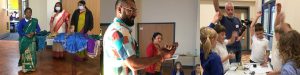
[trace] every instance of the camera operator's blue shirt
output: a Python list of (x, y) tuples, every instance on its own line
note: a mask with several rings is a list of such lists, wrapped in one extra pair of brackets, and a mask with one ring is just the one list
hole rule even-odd
[[(225, 39), (230, 39), (232, 35), (233, 30), (234, 31), (237, 31), (239, 35), (240, 34), (242, 33), (241, 29), (242, 31), (242, 24), (240, 20), (236, 17), (230, 18), (226, 16), (222, 16), (222, 19), (220, 21), (221, 25), (223, 25), (226, 29), (226, 35)], [(228, 45), (227, 47), (228, 49), (241, 50), (241, 45), (240, 41), (237, 41), (231, 45)]]

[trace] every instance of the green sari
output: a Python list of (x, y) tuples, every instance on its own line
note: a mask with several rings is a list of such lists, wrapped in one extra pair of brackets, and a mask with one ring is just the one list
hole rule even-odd
[[(20, 57), (19, 64), (17, 65), (22, 66), (22, 71), (25, 72), (31, 71), (35, 71), (36, 66), (37, 62), (36, 49), (36, 39), (34, 35), (32, 38), (30, 38), (26, 36), (23, 36), (19, 38), (19, 50), (21, 58)], [(38, 24), (38, 20), (33, 18), (31, 19), (33, 20), (31, 20), (26, 23), (26, 27), (23, 28), (23, 31), (26, 33), (24, 34), (28, 34), (32, 32), (36, 32), (36, 27)]]

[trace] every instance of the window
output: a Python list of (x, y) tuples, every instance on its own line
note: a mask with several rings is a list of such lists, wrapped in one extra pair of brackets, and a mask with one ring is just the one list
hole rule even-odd
[(261, 22), (264, 26), (265, 36), (269, 41), (269, 46), (271, 50), (272, 48), (273, 36), (274, 30), (274, 28), (275, 24), (274, 26), (276, 16), (275, 11), (276, 13), (275, 9), (276, 11), (275, 6), (275, 2), (276, 4), (275, 0), (263, 0), (262, 3), (262, 11), (263, 13), (261, 18), (262, 18)]

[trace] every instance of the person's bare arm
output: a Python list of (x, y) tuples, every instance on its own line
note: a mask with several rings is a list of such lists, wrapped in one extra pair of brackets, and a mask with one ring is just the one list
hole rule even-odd
[(224, 15), (222, 14), (221, 11), (219, 7), (219, 3), (218, 0), (213, 0), (214, 8), (215, 8), (215, 12), (220, 12), (220, 17)]
[(158, 62), (162, 62), (165, 59), (171, 58), (174, 53), (176, 49), (177, 48), (173, 46), (170, 48), (171, 47), (163, 48), (161, 49), (162, 53), (159, 55), (152, 57), (144, 57), (138, 58), (135, 56), (131, 56), (126, 59), (124, 64), (130, 68), (130, 69), (134, 71), (146, 68), (148, 66)]
[(226, 57), (222, 58), (222, 63), (223, 63), (230, 59), (234, 57), (234, 55), (232, 54), (228, 54)]
[(219, 4), (218, 0), (213, 0), (214, 7), (216, 12), (220, 11)]
[(250, 36), (252, 37), (254, 35), (255, 31), (255, 24), (256, 24), (258, 19), (261, 17), (262, 13), (260, 10), (259, 12), (257, 12), (256, 16), (252, 22), (250, 26)]
[(266, 73), (268, 74), (266, 75), (280, 75), (281, 72), (279, 71), (271, 71)]
[(221, 12), (217, 11), (212, 20), (211, 23), (215, 24), (216, 23), (220, 20), (220, 13)]
[(246, 34), (245, 30), (246, 32), (247, 30), (246, 28), (241, 35), (242, 36), (237, 36), (236, 42), (237, 41), (243, 40), (242, 39)]
[(124, 64), (128, 66), (130, 68), (135, 71), (138, 70), (142, 69), (148, 66), (158, 62), (162, 61), (163, 59), (161, 55), (156, 55), (158, 56), (150, 57), (141, 57), (139, 58), (135, 56), (131, 56), (126, 59)]
[(234, 32), (233, 30), (232, 35), (230, 39), (228, 39), (228, 41), (227, 45), (232, 44), (236, 41), (237, 36), (238, 38), (238, 34), (235, 30)]
[(53, 30), (55, 26), (53, 25), (54, 17), (51, 17), (50, 24), (49, 22), (50, 27), (50, 31), (53, 35), (54, 34), (54, 30)]
[(208, 27), (213, 28), (217, 25), (214, 25), (219, 21), (220, 17), (219, 14), (220, 16), (220, 12), (216, 12), (216, 13), (213, 18), (210, 25)]
[(275, 24), (274, 22), (275, 26), (275, 27), (280, 24), (282, 20), (280, 20), (281, 14), (280, 16), (281, 11), (281, 7), (282, 7), (280, 3), (277, 3), (276, 6), (277, 6), (276, 10), (277, 12), (275, 20)]

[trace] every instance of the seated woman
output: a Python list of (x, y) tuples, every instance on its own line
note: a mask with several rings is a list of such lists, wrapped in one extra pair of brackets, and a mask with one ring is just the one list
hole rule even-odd
[[(152, 41), (147, 47), (147, 54), (146, 52), (147, 57), (153, 57), (158, 55), (162, 52), (160, 52), (161, 47), (160, 46), (162, 39), (162, 34), (158, 32), (155, 32), (152, 37)], [(149, 66), (145, 69), (146, 71), (146, 75), (161, 75), (160, 70), (161, 72), (161, 62), (159, 62), (157, 63)]]
[(278, 43), (280, 56), (282, 59), (283, 65), (281, 71), (281, 75), (300, 75), (300, 54), (299, 56), (300, 50), (300, 43), (299, 45), (300, 39), (300, 34), (295, 30), (291, 30), (293, 31), (290, 31), (286, 33), (281, 35)]
[(174, 66), (175, 68), (174, 70), (173, 68), (171, 75), (184, 75), (184, 73), (182, 69), (182, 65), (181, 62), (177, 61), (179, 62), (176, 62)]
[(203, 69), (202, 71), (202, 66), (200, 64), (196, 64), (195, 68), (196, 69), (192, 71), (191, 74), (192, 75), (202, 75)]
[(35, 71), (36, 69), (37, 60), (36, 49), (37, 51), (36, 42), (36, 38), (35, 34), (39, 32), (40, 32), (40, 28), (38, 22), (39, 21), (35, 18), (33, 18), (31, 17), (32, 13), (32, 9), (30, 8), (26, 8), (24, 12), (25, 14), (25, 18), (21, 19), (19, 24), (18, 27), (18, 33), (20, 37), (19, 38), (19, 47), (20, 57), (19, 61), (18, 66), (22, 66), (22, 71), (24, 72)]
[(202, 43), (200, 46), (200, 56), (201, 64), (204, 70), (203, 75), (223, 75), (224, 73), (224, 72), (220, 56), (216, 53), (211, 50), (216, 46), (217, 40), (217, 35), (216, 31), (209, 27), (204, 27), (200, 29), (200, 40)]

